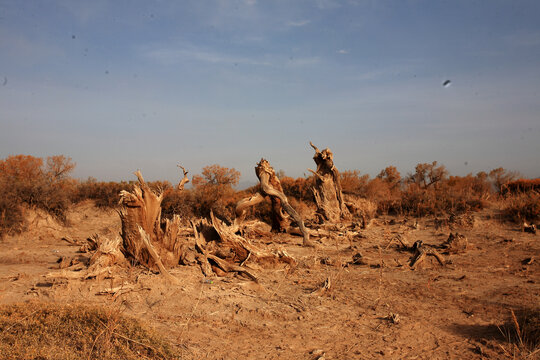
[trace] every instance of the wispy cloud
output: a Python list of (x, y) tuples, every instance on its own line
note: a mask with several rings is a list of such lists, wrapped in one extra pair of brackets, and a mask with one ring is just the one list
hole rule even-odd
[(244, 56), (237, 56), (189, 46), (184, 47), (165, 47), (152, 49), (143, 51), (143, 56), (163, 64), (170, 65), (185, 61), (193, 60), (206, 63), (221, 64), (237, 64), (264, 66), (271, 66), (272, 63), (264, 59), (252, 58)]
[(332, 9), (341, 7), (340, 3), (334, 0), (318, 0), (316, 1), (318, 9), (324, 9), (322, 10), (328, 9)]
[(309, 66), (316, 65), (321, 63), (321, 59), (320, 58), (315, 56), (316, 57), (306, 57), (294, 58), (296, 57), (289, 58), (287, 65), (292, 66)]
[(337, 53), (342, 54), (349, 54), (349, 50), (343, 49), (341, 49), (337, 51)]
[(293, 56), (282, 54), (239, 55), (233, 53), (195, 46), (191, 44), (183, 44), (174, 46), (150, 47), (140, 50), (140, 56), (146, 58), (164, 65), (172, 65), (187, 61), (196, 61), (209, 64), (223, 64), (244, 65), (261, 66), (268, 67), (272, 66), (279, 67), (292, 67), (313, 66), (321, 63), (322, 59), (317, 56)]
[(286, 24), (289, 26), (294, 27), (302, 27), (309, 24), (312, 21), (308, 20), (299, 20), (297, 21), (290, 21)]

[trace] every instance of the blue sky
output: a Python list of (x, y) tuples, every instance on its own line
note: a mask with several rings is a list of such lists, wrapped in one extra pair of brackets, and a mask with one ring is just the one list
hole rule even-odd
[[(205, 165), (218, 164), (240, 170), (243, 182), (255, 182), (254, 165), (263, 156), (276, 168), (295, 178), (314, 165), (309, 141), (333, 150), (338, 170), (356, 169), (373, 176), (386, 166), (395, 165), (405, 176), (417, 163), (439, 161), (455, 175), (487, 171), (500, 166), (532, 178), (540, 174), (540, 1), (420, 1), (343, 1), (217, 0), (195, 1), (0, 1), (0, 158), (19, 153), (43, 157), (62, 153), (78, 163), (74, 176), (85, 179), (88, 175), (104, 180), (130, 180), (133, 171), (140, 168), (147, 179), (179, 180), (177, 162), (195, 174)], [(441, 85), (450, 79), (450, 87)]]

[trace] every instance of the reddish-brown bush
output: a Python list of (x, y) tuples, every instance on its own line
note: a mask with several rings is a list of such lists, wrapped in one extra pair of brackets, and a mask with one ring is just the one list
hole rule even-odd
[(509, 171), (501, 167), (494, 169), (489, 172), (488, 176), (492, 181), (493, 186), (498, 193), (502, 192), (504, 185), (516, 179), (519, 175), (518, 173), (513, 171)]
[(502, 214), (503, 218), (518, 223), (522, 223), (523, 221), (536, 223), (540, 221), (540, 194), (536, 193), (523, 193), (508, 197), (503, 200), (503, 205)]
[(368, 190), (369, 175), (366, 174), (361, 176), (359, 170), (347, 170), (340, 173), (340, 182), (343, 194), (349, 194), (366, 197), (367, 196)]
[(291, 177), (285, 176), (280, 176), (279, 179), (283, 189), (284, 193), (287, 197), (291, 197), (295, 198), (300, 201), (311, 204), (314, 203), (314, 197), (312, 189), (314, 185), (314, 176), (304, 177), (299, 177), (295, 179)]
[(196, 216), (209, 217), (211, 211), (218, 217), (230, 220), (234, 219), (236, 203), (240, 200), (241, 195), (232, 188), (237, 185), (241, 174), (233, 168), (226, 168), (219, 165), (211, 165), (203, 168), (201, 175), (195, 175), (192, 182), (194, 187), (193, 192), (193, 214)]
[(73, 198), (73, 202), (78, 202), (83, 200), (90, 199), (95, 201), (96, 206), (103, 208), (112, 208), (117, 206), (120, 198), (119, 195), (122, 190), (131, 190), (133, 185), (127, 182), (98, 182), (95, 178), (90, 178), (85, 181), (78, 184), (76, 193)]
[(23, 228), (22, 210), (20, 206), (20, 202), (16, 190), (12, 188), (13, 184), (0, 177), (0, 238), (6, 234), (12, 232), (20, 232)]
[(166, 218), (171, 219), (175, 215), (179, 215), (184, 222), (194, 217), (194, 211), (195, 207), (193, 191), (190, 189), (185, 189), (181, 191), (176, 189), (166, 192), (163, 200), (161, 205), (162, 207), (162, 218)]
[(61, 155), (48, 157), (45, 166), (43, 159), (27, 155), (14, 155), (0, 160), (0, 196), (1, 200), (0, 209), (1, 225), (4, 232), (8, 230), (16, 231), (22, 229), (23, 221), (20, 206), (25, 205), (43, 209), (62, 221), (66, 220), (65, 216), (74, 190), (74, 182), (66, 176), (76, 166), (70, 159)]
[(520, 179), (513, 181), (507, 183), (502, 186), (502, 194), (504, 195), (521, 193), (534, 192), (540, 193), (540, 178), (535, 179)]

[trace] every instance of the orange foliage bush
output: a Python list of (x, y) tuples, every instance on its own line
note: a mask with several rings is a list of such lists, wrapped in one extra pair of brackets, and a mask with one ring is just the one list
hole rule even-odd
[(366, 196), (368, 191), (369, 175), (366, 174), (361, 176), (358, 170), (347, 170), (340, 173), (340, 182), (343, 194), (349, 194), (361, 196)]
[(521, 193), (529, 192), (533, 191), (540, 192), (540, 178), (535, 179), (520, 179), (513, 181), (507, 183), (502, 186), (502, 195)]
[(283, 189), (284, 193), (287, 197), (292, 197), (300, 201), (307, 203), (314, 203), (314, 198), (312, 189), (314, 185), (314, 177), (312, 176), (306, 178), (300, 177), (295, 179), (291, 177), (285, 176), (281, 176), (279, 179)]
[(532, 193), (521, 193), (504, 199), (502, 214), (503, 218), (509, 220), (519, 223), (524, 221), (529, 222), (536, 222), (540, 221), (540, 194), (531, 192)]
[(67, 176), (75, 166), (71, 159), (62, 155), (48, 157), (44, 165), (43, 159), (27, 155), (14, 155), (0, 160), (0, 184), (1, 188), (0, 215), (0, 225), (4, 232), (8, 230), (21, 230), (23, 226), (20, 205), (25, 204), (29, 206), (43, 209), (62, 221), (66, 220), (65, 214), (70, 204), (75, 185)]
[(219, 165), (211, 165), (203, 168), (201, 175), (195, 175), (192, 182), (194, 187), (193, 192), (193, 214), (196, 216), (209, 217), (211, 210), (216, 216), (230, 220), (234, 218), (236, 203), (241, 199), (241, 195), (232, 188), (237, 185), (241, 174), (233, 168), (226, 168)]
[(166, 218), (171, 219), (175, 215), (179, 215), (183, 221), (187, 221), (195, 216), (194, 211), (196, 207), (193, 193), (195, 193), (190, 189), (185, 189), (181, 191), (176, 189), (171, 190), (166, 192), (164, 198), (162, 202), (162, 218)]
[(98, 182), (95, 178), (90, 178), (85, 181), (78, 184), (76, 192), (73, 197), (73, 202), (77, 202), (88, 199), (94, 200), (96, 206), (103, 208), (112, 208), (117, 206), (120, 198), (119, 194), (123, 190), (132, 190), (132, 183), (124, 182)]

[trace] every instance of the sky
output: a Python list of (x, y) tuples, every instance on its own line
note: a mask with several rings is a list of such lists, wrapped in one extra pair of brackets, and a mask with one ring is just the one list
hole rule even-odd
[(374, 176), (391, 164), (404, 175), (414, 171), (415, 164), (435, 161), (446, 166), (452, 175), (464, 175), (503, 167), (531, 178), (540, 176), (540, 1), (343, 0), (246, 0), (144, 1), (0, 0), (0, 159), (17, 153), (41, 157), (63, 154), (78, 164), (72, 176), (83, 179), (91, 177), (106, 181), (135, 180), (133, 172), (139, 168), (147, 180), (177, 181), (182, 177), (176, 165), (181, 164), (194, 176), (205, 166), (215, 164), (241, 171), (243, 184), (256, 183), (254, 166), (263, 157), (290, 177), (302, 176), (315, 166), (309, 140), (321, 149), (330, 147), (338, 170), (355, 170)]

